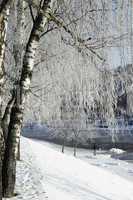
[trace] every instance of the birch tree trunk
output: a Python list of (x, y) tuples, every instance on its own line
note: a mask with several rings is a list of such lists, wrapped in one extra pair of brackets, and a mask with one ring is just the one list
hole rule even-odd
[(4, 77), (5, 73), (4, 68), (4, 63), (5, 47), (7, 31), (8, 20), (10, 5), (5, 3), (9, 3), (9, 1), (2, 1), (2, 2), (0, 6), (0, 200), (2, 199), (2, 163), (4, 151), (4, 146), (5, 148), (4, 142), (4, 138), (2, 129), (1, 125), (2, 113), (2, 99), (3, 93)]
[[(10, 7), (9, 5), (5, 5), (4, 9), (3, 7), (1, 14), (0, 12), (0, 106), (1, 108), (2, 98), (3, 91), (4, 79), (5, 72), (4, 67), (4, 60), (5, 52), (6, 40), (7, 32), (8, 20)], [(0, 109), (0, 118), (2, 118), (2, 113)]]
[(0, 200), (2, 200), (2, 162), (3, 158), (4, 146), (4, 139), (2, 129), (0, 126)]
[(23, 65), (19, 86), (18, 94), (15, 100), (14, 105), (12, 108), (9, 126), (9, 130), (7, 140), (5, 154), (4, 158), (3, 179), (3, 185), (4, 183), (3, 191), (4, 197), (9, 197), (13, 196), (16, 177), (16, 161), (17, 157), (18, 147), (23, 119), (25, 103), (26, 98), (30, 88), (31, 81), (33, 70), (35, 57), (38, 46), (39, 45), (40, 37), (43, 31), (48, 19), (50, 8), (52, 7), (53, 1), (51, 0), (45, 0), (35, 19), (31, 33), (27, 44), (23, 61)]
[[(18, 72), (17, 74), (17, 78), (19, 75), (19, 71), (21, 71), (23, 63), (22, 64), (23, 59), (24, 45), (25, 32), (24, 28), (25, 24), (25, 17), (24, 10), (26, 6), (24, 1), (20, 0), (17, 0), (16, 7), (15, 7), (17, 19), (16, 20), (16, 30), (14, 34), (15, 34), (14, 38), (14, 42), (13, 49), (15, 65), (15, 70), (16, 68)], [(20, 160), (20, 144), (18, 144), (18, 153), (17, 160)]]
[(1, 122), (1, 126), (3, 131), (4, 140), (6, 143), (6, 141), (8, 134), (8, 128), (10, 120), (10, 116), (11, 110), (15, 96), (15, 92), (13, 92), (12, 96), (7, 105), (5, 109), (5, 111), (2, 118)]

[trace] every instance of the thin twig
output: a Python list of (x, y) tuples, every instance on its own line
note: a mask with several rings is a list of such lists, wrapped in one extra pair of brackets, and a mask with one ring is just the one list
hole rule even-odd
[(58, 27), (52, 27), (48, 29), (43, 33), (42, 34), (40, 37), (41, 38), (48, 33), (54, 30), (58, 29)]

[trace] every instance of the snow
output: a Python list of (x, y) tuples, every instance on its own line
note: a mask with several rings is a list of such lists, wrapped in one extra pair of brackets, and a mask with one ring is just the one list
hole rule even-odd
[(125, 152), (124, 150), (116, 148), (112, 148), (111, 150), (110, 148), (110, 152), (114, 154), (121, 154)]
[[(97, 166), (104, 169), (112, 172), (113, 173), (117, 174), (122, 177), (127, 179), (133, 181), (133, 163), (130, 163), (120, 160), (118, 160), (120, 156), (129, 154), (126, 152), (122, 154), (116, 154), (112, 156), (112, 155), (113, 154), (108, 151), (102, 150), (97, 150), (96, 152), (96, 157), (93, 150), (78, 148), (77, 151), (77, 155), (76, 157), (92, 165)], [(56, 144), (43, 141), (39, 140), (41, 141), (38, 142), (55, 150), (61, 152), (62, 147), (61, 146)], [(73, 155), (73, 148), (69, 147), (65, 147), (65, 154), (69, 155)], [(124, 156), (125, 160), (129, 161), (128, 157)], [(129, 173), (129, 171), (132, 171), (132, 173)], [(118, 159), (113, 159), (116, 157)], [(132, 155), (132, 159), (133, 161), (133, 157)], [(129, 160), (132, 162), (131, 159)], [(132, 154), (131, 152), (130, 154)]]
[(110, 155), (105, 152), (99, 151), (96, 156), (93, 155), (93, 151), (78, 149), (77, 153), (77, 157), (72, 156), (72, 148), (65, 148), (65, 154), (61, 154), (61, 145), (54, 145), (47, 142), (39, 141), (21, 137), (21, 143), (22, 154), (21, 156), (22, 160), (18, 162), (17, 171), (17, 178), (16, 189), (15, 191), (18, 195), (10, 200), (33, 200), (46, 200), (44, 199), (53, 200), (132, 200), (133, 192), (133, 164), (111, 158)]
[[(13, 200), (43, 200), (47, 199), (47, 196), (45, 192), (45, 189), (42, 184), (41, 179), (42, 179), (41, 172), (40, 174), (35, 166), (33, 153), (32, 152), (28, 145), (28, 142), (23, 138), (22, 137), (21, 143), (21, 147), (22, 151), (21, 152), (21, 161), (18, 161), (17, 164), (17, 176), (15, 192), (16, 196), (10, 199)], [(8, 199), (6, 198), (5, 198), (3, 199)]]
[(36, 165), (40, 172), (44, 176), (44, 180), (41, 182), (44, 182), (46, 191), (47, 191), (49, 200), (93, 200), (132, 200), (133, 192), (133, 182), (125, 179), (116, 174), (106, 170), (90, 164), (84, 161), (67, 154), (63, 154), (50, 147), (46, 146), (42, 144), (37, 141), (29, 140), (31, 139), (26, 139), (30, 145), (31, 148), (36, 158)]

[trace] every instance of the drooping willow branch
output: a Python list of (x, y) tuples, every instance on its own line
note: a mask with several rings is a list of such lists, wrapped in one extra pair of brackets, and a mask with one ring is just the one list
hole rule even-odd
[(50, 13), (47, 13), (47, 18), (49, 18), (49, 20), (53, 21), (59, 28), (63, 28), (65, 31), (66, 32), (70, 35), (74, 42), (73, 46), (77, 46), (77, 47), (81, 46), (87, 49), (99, 59), (102, 61), (105, 61), (105, 59), (90, 47), (87, 47), (89, 46), (85, 44), (85, 40), (84, 40), (76, 35), (76, 34), (71, 31), (67, 25), (65, 25), (65, 23), (61, 20), (56, 17), (52, 12), (48, 12)]

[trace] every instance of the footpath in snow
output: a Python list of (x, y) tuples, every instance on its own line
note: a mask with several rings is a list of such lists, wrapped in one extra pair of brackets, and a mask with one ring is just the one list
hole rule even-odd
[[(42, 178), (41, 173), (37, 171), (36, 165), (34, 161), (34, 157), (30, 147), (29, 146), (29, 142), (24, 138), (22, 138), (21, 141), (21, 161), (18, 161), (17, 164), (17, 176), (15, 192), (17, 195), (14, 197), (8, 200), (43, 200), (47, 199), (47, 196), (45, 192), (45, 188), (42, 185)], [(7, 200), (8, 199), (6, 198), (2, 198), (5, 200)]]
[(42, 177), (42, 182), (47, 193), (49, 200), (133, 200), (133, 182), (124, 178), (123, 178), (118, 175), (106, 170), (90, 164), (84, 161), (69, 155), (61, 154), (63, 153), (58, 152), (50, 147), (44, 145), (39, 143), (39, 141), (35, 141), (30, 139), (22, 139), (29, 143), (32, 153), (35, 157), (35, 164), (38, 170)]

